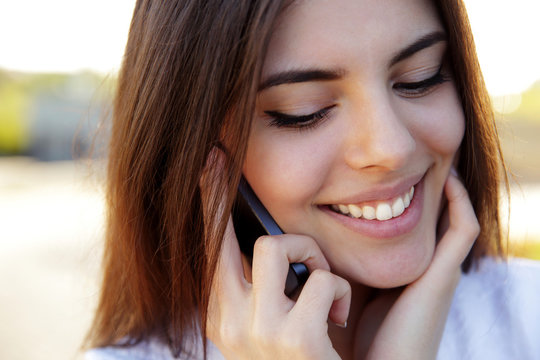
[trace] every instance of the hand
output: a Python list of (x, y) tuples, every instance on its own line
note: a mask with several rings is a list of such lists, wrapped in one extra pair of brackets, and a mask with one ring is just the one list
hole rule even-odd
[[(247, 274), (251, 273), (251, 283), (245, 278), (242, 257), (230, 215), (224, 236), (222, 248), (211, 290), (207, 322), (207, 336), (219, 349), (227, 359), (339, 359), (328, 335), (328, 320), (338, 324), (344, 324), (348, 316), (351, 298), (351, 290), (348, 282), (330, 272), (330, 268), (320, 249), (311, 237), (287, 234), (276, 236), (263, 236), (257, 240), (254, 249), (252, 269), (246, 269)], [(311, 274), (295, 302), (284, 294), (285, 282), (289, 267), (291, 262), (302, 262), (307, 266)], [(213, 184), (209, 183), (203, 177), (201, 184), (203, 199), (207, 198)], [(211, 161), (215, 166), (219, 166), (220, 161)]]
[[(438, 243), (432, 262), (424, 274), (417, 280), (406, 287), (392, 306), (377, 332), (367, 355), (371, 359), (435, 359), (455, 289), (459, 281), (461, 274), (460, 267), (478, 235), (480, 228), (466, 190), (460, 181), (454, 174), (450, 174), (445, 185), (444, 191), (448, 201), (447, 209), (442, 217), (444, 224), (440, 224), (444, 233)], [(357, 336), (363, 336), (359, 332)]]
[[(350, 308), (351, 290), (348, 282), (330, 272), (329, 266), (314, 240), (306, 236), (294, 235), (265, 236), (258, 239), (255, 245), (253, 258), (252, 281), (251, 285), (245, 278), (240, 252), (231, 219), (229, 221), (223, 243), (223, 248), (212, 287), (207, 325), (209, 337), (227, 359), (339, 359), (328, 336), (327, 329), (327, 319), (336, 323), (345, 323)], [(296, 302), (284, 295), (284, 286), (290, 262), (304, 262), (311, 273)]]

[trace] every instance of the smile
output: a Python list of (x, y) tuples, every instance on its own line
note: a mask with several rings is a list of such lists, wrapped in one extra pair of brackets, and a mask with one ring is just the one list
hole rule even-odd
[(348, 216), (357, 219), (362, 218), (368, 220), (374, 220), (385, 221), (400, 216), (409, 206), (414, 195), (415, 186), (411, 186), (411, 188), (406, 192), (389, 200), (385, 201), (370, 202), (369, 204), (334, 204), (330, 206), (332, 210), (340, 214)]
[[(378, 191), (379, 194), (366, 192), (358, 196), (366, 199), (365, 201), (359, 200), (354, 200), (355, 196), (348, 200), (342, 200), (341, 204), (331, 204), (318, 207), (335, 221), (353, 231), (367, 237), (381, 239), (398, 238), (412, 231), (423, 217), (425, 176), (417, 177), (406, 180), (407, 185), (403, 186), (398, 192), (391, 190)], [(383, 194), (389, 193), (388, 198)], [(393, 193), (399, 195), (389, 195)]]

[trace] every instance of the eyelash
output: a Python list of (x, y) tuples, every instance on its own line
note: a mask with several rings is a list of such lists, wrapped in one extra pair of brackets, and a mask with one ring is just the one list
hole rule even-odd
[(310, 114), (297, 116), (286, 114), (280, 112), (274, 111), (265, 111), (265, 115), (266, 114), (272, 117), (270, 124), (270, 126), (274, 126), (279, 128), (284, 127), (304, 129), (310, 128), (315, 126), (319, 124), (322, 120), (326, 119), (330, 111), (337, 105), (333, 105), (329, 106)]
[[(329, 113), (336, 105), (335, 104), (306, 115), (300, 115), (298, 116), (286, 114), (276, 111), (265, 111), (265, 114), (271, 117), (270, 125), (279, 128), (285, 127), (289, 128), (306, 129), (312, 128), (328, 117)], [(433, 89), (434, 87), (450, 80), (449, 77), (442, 73), (442, 65), (434, 76), (417, 82), (410, 82), (394, 83), (393, 88), (403, 93), (407, 97), (413, 98), (425, 95)]]
[(434, 76), (417, 82), (412, 82), (408, 83), (406, 82), (393, 84), (393, 88), (402, 92), (404, 96), (413, 98), (418, 97), (425, 95), (431, 91), (434, 87), (450, 80), (449, 77), (442, 73), (442, 65)]

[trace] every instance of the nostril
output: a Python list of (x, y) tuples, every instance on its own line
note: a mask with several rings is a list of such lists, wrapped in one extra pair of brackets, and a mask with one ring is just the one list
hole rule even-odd
[[(412, 155), (416, 152), (416, 143), (414, 139), (407, 130), (403, 129), (395, 129), (386, 136), (382, 136), (375, 134), (367, 139), (364, 143), (351, 146), (345, 151), (345, 160), (348, 166), (355, 169), (371, 170), (376, 169), (398, 170), (406, 166), (410, 163)], [(392, 134), (393, 132), (394, 136), (387, 136)]]
[(416, 150), (416, 142), (411, 124), (415, 124), (406, 116), (410, 116), (400, 108), (396, 107), (385, 91), (375, 90), (366, 97), (359, 99), (354, 109), (344, 130), (345, 159), (349, 167), (356, 169), (381, 169), (398, 170), (410, 164), (411, 156)]

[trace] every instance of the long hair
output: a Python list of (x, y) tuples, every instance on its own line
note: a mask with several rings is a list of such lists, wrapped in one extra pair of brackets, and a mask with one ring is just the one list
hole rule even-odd
[[(228, 199), (225, 209), (230, 211), (243, 161), (258, 84), (258, 79), (272, 26), (282, 4), (274, 0), (253, 0), (161, 1), (141, 0), (136, 3), (114, 104), (106, 191), (108, 208), (101, 297), (89, 336), (90, 347), (136, 342), (150, 335), (165, 337), (177, 353), (186, 334), (197, 333), (199, 323), (204, 334), (206, 311), (213, 272), (218, 256), (226, 219), (216, 217), (220, 198)], [(221, 183), (209, 209), (207, 219), (203, 219), (199, 183), (209, 152), (220, 140), (226, 142), (229, 150), (226, 165), (226, 176), (215, 179)]]
[[(275, 0), (223, 0), (163, 1), (138, 0), (135, 8), (114, 104), (107, 181), (107, 222), (101, 295), (94, 321), (88, 336), (88, 346), (129, 345), (150, 336), (159, 336), (166, 340), (175, 352), (180, 351), (186, 338), (194, 334), (204, 337), (209, 293), (228, 217), (217, 214), (230, 213), (244, 158), (262, 65), (274, 22), (285, 4)], [(466, 116), (466, 128), (460, 154), (459, 167), (482, 229), (479, 237), (465, 265), (465, 270), (483, 255), (502, 255), (498, 208), (498, 196), (502, 158), (488, 96), (482, 79), (464, 6), (460, 0), (436, 1), (448, 35), (454, 76)], [(199, 184), (209, 153), (220, 142), (226, 144), (227, 152), (224, 176), (215, 177), (218, 189), (203, 216)], [(226, 205), (219, 209), (222, 198)]]
[(504, 258), (505, 253), (499, 215), (499, 192), (502, 184), (509, 195), (509, 188), (507, 176), (490, 99), (483, 78), (478, 61), (473, 38), (465, 7), (462, 0), (436, 0), (439, 11), (448, 36), (450, 60), (452, 67), (453, 75), (460, 97), (466, 120), (464, 137), (460, 149), (458, 171), (462, 175), (464, 184), (468, 192), (480, 226), (481, 231), (469, 255), (463, 265), (464, 270), (468, 270), (472, 266), (476, 265), (478, 259), (487, 255)]

